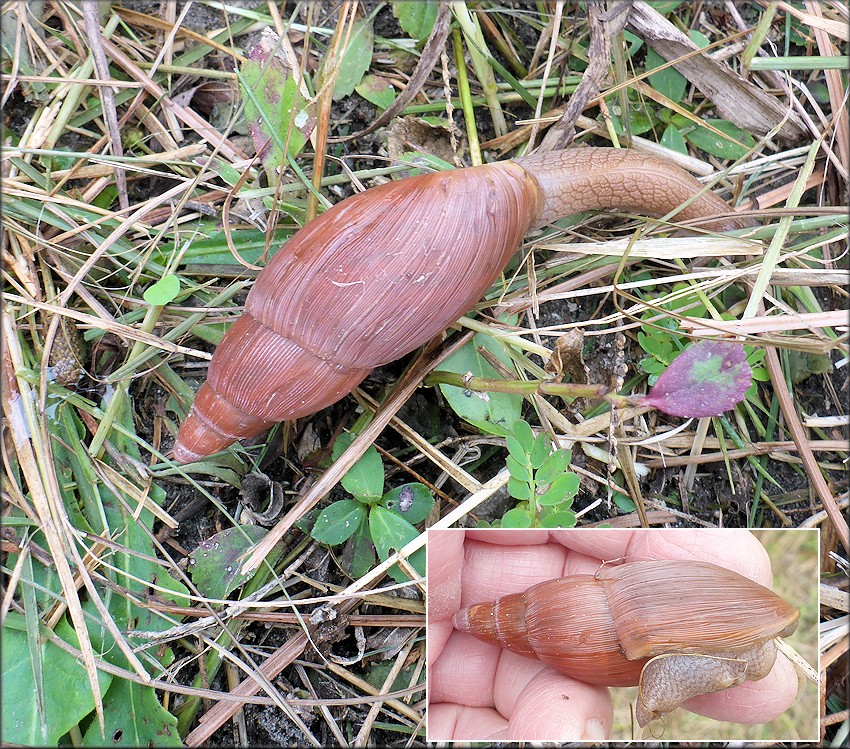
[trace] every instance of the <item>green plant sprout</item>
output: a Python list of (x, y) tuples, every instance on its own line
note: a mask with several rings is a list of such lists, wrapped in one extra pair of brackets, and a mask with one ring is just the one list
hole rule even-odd
[[(419, 482), (405, 484), (384, 493), (384, 466), (375, 447), (371, 445), (365, 453), (351, 468), (341, 480), (342, 485), (354, 498), (335, 501), (318, 515), (310, 536), (316, 540), (331, 546), (346, 543), (341, 562), (346, 571), (355, 579), (365, 574), (376, 565), (376, 555), (382, 561), (417, 537), (419, 532), (413, 525), (426, 519), (435, 502), (428, 488)], [(354, 439), (354, 435), (344, 434), (335, 441), (332, 456), (336, 461)], [(411, 555), (408, 561), (421, 576), (425, 574), (425, 552), (424, 548)], [(405, 582), (410, 578), (396, 564), (389, 571), (390, 576), (398, 582)]]
[(511, 475), (507, 487), (510, 494), (521, 502), (517, 506), (505, 513), (501, 520), (501, 527), (509, 528), (540, 527), (544, 528), (571, 527), (576, 524), (576, 515), (570, 508), (579, 487), (579, 476), (567, 470), (571, 459), (571, 451), (564, 449), (552, 450), (551, 438), (544, 431), (535, 436), (527, 421), (517, 421), (513, 426), (507, 440), (508, 453), (507, 466)]

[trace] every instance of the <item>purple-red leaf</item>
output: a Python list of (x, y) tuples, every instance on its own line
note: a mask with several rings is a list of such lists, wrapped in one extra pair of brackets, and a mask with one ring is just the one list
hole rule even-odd
[(642, 404), (652, 406), (669, 415), (692, 418), (717, 416), (730, 409), (743, 400), (751, 382), (752, 373), (746, 362), (746, 355), (742, 344), (705, 340), (696, 343), (684, 350), (661, 375), (646, 397), (641, 399)]

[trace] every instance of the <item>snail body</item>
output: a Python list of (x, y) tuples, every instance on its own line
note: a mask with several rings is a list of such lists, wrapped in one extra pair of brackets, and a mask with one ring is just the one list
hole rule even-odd
[(707, 563), (671, 561), (648, 561), (601, 567), (595, 575), (579, 575), (540, 583), (520, 593), (465, 608), (454, 615), (454, 628), (519, 654), (534, 657), (562, 673), (585, 682), (603, 686), (640, 686), (635, 717), (641, 727), (676, 708), (680, 703), (692, 697), (718, 691), (767, 676), (776, 658), (775, 638), (791, 635), (797, 627), (800, 612), (772, 591), (732, 571)]
[[(615, 208), (656, 215), (669, 212), (693, 198), (676, 216), (683, 220), (712, 217), (729, 211), (726, 203), (672, 163), (631, 151), (606, 148), (583, 148), (544, 153), (489, 165), (421, 175), (375, 187), (344, 200), (304, 226), (275, 255), (259, 275), (246, 300), (245, 311), (224, 336), (210, 363), (208, 376), (179, 432), (173, 457), (183, 464), (222, 450), (235, 441), (261, 433), (276, 422), (309, 415), (345, 397), (374, 368), (394, 360), (427, 342), (474, 306), (501, 273), (528, 230), (586, 209)], [(705, 227), (723, 229), (744, 226), (737, 219), (713, 220)]]

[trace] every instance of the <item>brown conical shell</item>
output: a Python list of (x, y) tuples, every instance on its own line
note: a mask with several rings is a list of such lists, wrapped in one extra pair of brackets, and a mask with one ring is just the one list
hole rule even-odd
[(588, 683), (610, 686), (626, 686), (638, 684), (641, 670), (646, 660), (629, 660), (623, 652), (607, 604), (604, 589), (593, 576), (580, 575), (539, 584), (526, 591), (525, 600), (528, 641), (540, 660), (561, 672)]
[(528, 641), (526, 628), (525, 593), (519, 593), (502, 597), (493, 603), (477, 604), (462, 610), (455, 615), (453, 622), (456, 630), (473, 633), (476, 638), (499, 646), (521, 655), (536, 657), (536, 653)]
[[(495, 602), (471, 606), (455, 615), (455, 628), (523, 655), (531, 651), (538, 659), (565, 674), (592, 684), (615, 686), (637, 685), (642, 669), (651, 657), (679, 653), (732, 658), (747, 653), (778, 636), (787, 636), (796, 629), (799, 612), (775, 593), (732, 571), (711, 564), (677, 561), (652, 561), (603, 566), (595, 575), (583, 575), (547, 581)], [(765, 675), (753, 664), (752, 679)]]
[(454, 624), (456, 628), (520, 654), (533, 656), (563, 673), (588, 683), (612, 686), (637, 685), (644, 660), (630, 661), (623, 655), (605, 600), (604, 589), (592, 575), (582, 575), (540, 583), (522, 593), (504, 597), (495, 602), (471, 606), (455, 615)]
[[(261, 272), (246, 300), (245, 314), (227, 331), (211, 362), (208, 376), (211, 389), (228, 403), (217, 406), (208, 398), (180, 430), (174, 453), (177, 461), (204, 456), (211, 447), (221, 449), (232, 441), (264, 430), (266, 422), (290, 419), (315, 412), (347, 395), (373, 368), (393, 360), (423, 344), (472, 308), (501, 272), (525, 234), (539, 204), (536, 185), (526, 172), (512, 161), (494, 165), (425, 175), (382, 185), (342, 201), (294, 235)], [(202, 424), (219, 432), (214, 438), (200, 435)], [(246, 413), (244, 418), (233, 418), (233, 407)], [(252, 424), (247, 432), (235, 424)], [(227, 425), (218, 422), (227, 413)]]
[(671, 561), (648, 561), (602, 567), (596, 575), (606, 590), (608, 603), (621, 645), (629, 658), (644, 658), (671, 652), (688, 653), (741, 652), (769, 639), (795, 632), (800, 612), (774, 592), (735, 572), (708, 563)]
[(198, 392), (189, 415), (182, 425), (174, 449), (175, 460), (182, 463), (193, 461), (224, 449), (235, 441), (262, 433), (276, 422), (297, 418), (331, 404), (349, 392), (363, 380), (371, 368), (350, 369), (316, 356), (295, 342), (285, 338), (257, 321), (250, 313), (245, 313), (232, 325), (217, 349), (209, 368), (207, 381)]

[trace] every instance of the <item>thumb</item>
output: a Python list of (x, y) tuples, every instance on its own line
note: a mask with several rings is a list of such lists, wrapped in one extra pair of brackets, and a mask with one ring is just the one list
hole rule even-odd
[(558, 673), (548, 667), (539, 671), (518, 694), (509, 715), (508, 740), (549, 741), (603, 741), (610, 735), (613, 716), (611, 701), (606, 688), (587, 684)]

